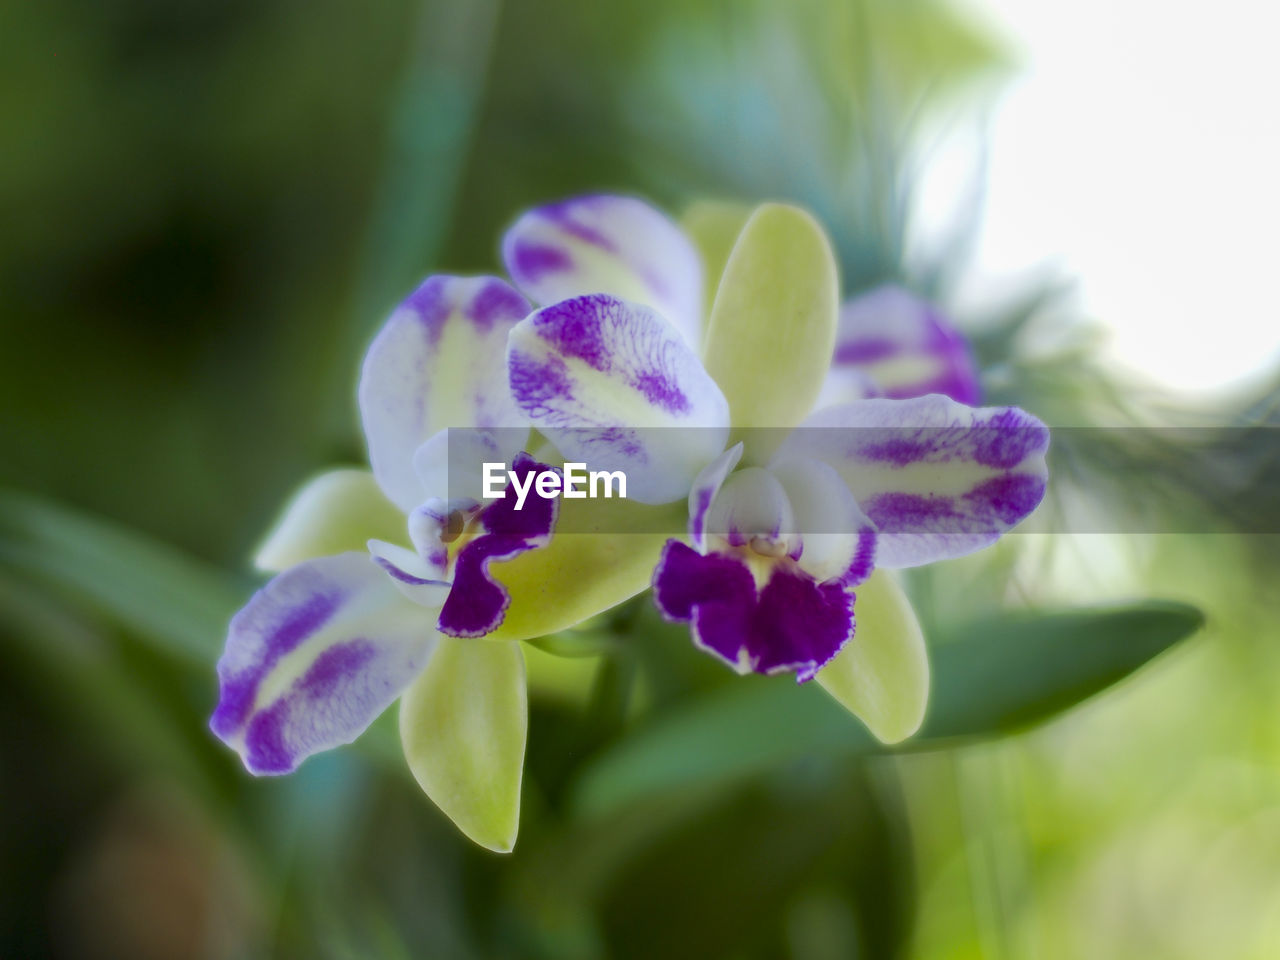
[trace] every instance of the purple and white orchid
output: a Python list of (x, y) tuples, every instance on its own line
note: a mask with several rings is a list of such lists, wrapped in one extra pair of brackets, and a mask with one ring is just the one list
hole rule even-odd
[[(913, 566), (958, 556), (988, 545), (1034, 510), (1045, 493), (1047, 430), (1034, 418), (1014, 408), (973, 409), (938, 393), (910, 400), (872, 399), (827, 408), (800, 420), (817, 398), (818, 377), (807, 383), (775, 365), (796, 358), (808, 370), (822, 371), (830, 354), (834, 293), (781, 291), (791, 302), (753, 327), (759, 308), (724, 288), (744, 270), (754, 271), (781, 233), (790, 258), (801, 255), (827, 279), (835, 277), (823, 236), (807, 215), (790, 208), (765, 206), (748, 222), (727, 265), (708, 331), (705, 364), (677, 328), (651, 307), (600, 294), (576, 297), (532, 313), (510, 331), (508, 357), (513, 396), (530, 421), (566, 456), (629, 472), (636, 498), (651, 503), (688, 499), (690, 544), (674, 539), (666, 545), (653, 575), (654, 601), (669, 619), (690, 623), (695, 642), (742, 671), (794, 671), (802, 681), (813, 677), (854, 637), (854, 589), (876, 569)], [(863, 322), (852, 346), (876, 344), (882, 356), (899, 349), (886, 332)], [(917, 324), (907, 339), (926, 351), (934, 335)], [(735, 363), (718, 365), (713, 352), (730, 337)], [(722, 448), (733, 429), (744, 438), (728, 450)], [(761, 398), (773, 396), (778, 408), (761, 410)], [(754, 415), (746, 423), (735, 415), (740, 407)], [(785, 394), (770, 389), (781, 380), (789, 386)], [(707, 366), (726, 372), (718, 383)], [(763, 424), (795, 430), (755, 430)], [(795, 343), (797, 333), (817, 341)]]
[[(494, 849), (509, 850), (515, 839), (526, 722), (522, 642), (567, 628), (652, 586), (655, 603), (669, 620), (689, 623), (695, 643), (740, 671), (787, 672), (818, 681), (887, 742), (907, 736), (919, 725), (928, 686), (927, 657), (910, 606), (885, 570), (959, 556), (990, 544), (1033, 511), (1045, 491), (1047, 430), (1020, 409), (966, 407), (966, 351), (940, 321), (886, 308), (871, 318), (850, 306), (839, 326), (836, 270), (827, 239), (812, 217), (790, 206), (765, 204), (744, 223), (724, 261), (710, 314), (704, 317), (703, 264), (720, 265), (660, 212), (633, 198), (595, 195), (536, 208), (519, 218), (503, 239), (502, 254), (517, 290), (498, 278), (431, 277), (392, 315), (369, 349), (358, 397), (373, 472), (330, 472), (304, 489), (258, 555), (259, 565), (279, 572), (231, 622), (213, 727), (255, 773), (285, 773), (313, 753), (351, 740), (402, 693), (401, 732), (410, 766), (425, 791), (470, 837)], [(514, 478), (576, 462), (627, 475), (628, 501), (602, 503), (535, 498), (520, 511), (509, 497), (481, 497), (482, 462), (511, 464)], [(834, 355), (876, 377), (882, 396), (816, 409)]]
[(982, 395), (975, 360), (967, 339), (934, 304), (899, 286), (888, 284), (873, 288), (847, 301), (841, 306), (837, 339), (830, 370), (817, 406), (822, 407), (873, 397), (908, 399), (937, 393), (969, 406), (979, 404)]

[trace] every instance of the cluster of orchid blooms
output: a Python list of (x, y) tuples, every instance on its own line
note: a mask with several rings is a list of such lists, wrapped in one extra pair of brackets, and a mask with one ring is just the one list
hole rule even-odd
[[(541, 207), (523, 214), (503, 237), (502, 252), (509, 278), (431, 276), (397, 308), (369, 348), (357, 393), (372, 471), (330, 471), (303, 487), (257, 556), (257, 565), (276, 574), (233, 619), (219, 668), (220, 700), (210, 725), (255, 774), (289, 773), (309, 755), (353, 740), (397, 698), (408, 766), (429, 796), (474, 840), (495, 850), (511, 850), (518, 823), (527, 713), (522, 642), (574, 626), (647, 589), (667, 620), (688, 624), (693, 642), (741, 672), (786, 673), (817, 681), (887, 742), (911, 735), (923, 718), (929, 671), (919, 628), (890, 570), (960, 556), (990, 544), (1034, 510), (1045, 491), (1047, 428), (1017, 408), (982, 408), (969, 346), (930, 305), (897, 287), (883, 287), (840, 305), (836, 267), (825, 234), (806, 212), (773, 203), (748, 211), (706, 206), (685, 220), (689, 232), (635, 198), (592, 194)], [(482, 496), (482, 462), (508, 463), (513, 480), (568, 462), (626, 473), (627, 501), (572, 500)]]

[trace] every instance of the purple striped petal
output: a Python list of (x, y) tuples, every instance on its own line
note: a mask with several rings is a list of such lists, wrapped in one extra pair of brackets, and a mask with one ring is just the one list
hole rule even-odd
[[(490, 563), (512, 559), (522, 553), (549, 544), (556, 521), (559, 501), (556, 497), (542, 498), (531, 485), (522, 509), (516, 510), (517, 497), (510, 485), (499, 499), (489, 502), (475, 519), (482, 531), (458, 551), (453, 570), (453, 586), (440, 614), (438, 625), (441, 632), (454, 637), (478, 637), (490, 633), (501, 624), (511, 600), (508, 591), (489, 571)], [(511, 468), (523, 485), (528, 476), (550, 469), (525, 454), (519, 454)]]
[(967, 554), (990, 544), (1031, 513), (1042, 500), (1047, 484), (1048, 429), (1037, 419), (1017, 408), (970, 408), (937, 394), (908, 400), (873, 399), (816, 412), (789, 436), (777, 457), (805, 456), (829, 462), (841, 474), (864, 512), (879, 530), (876, 564), (883, 567), (909, 567)]
[(888, 285), (874, 289), (847, 302), (842, 308), (833, 364), (823, 396), (824, 406), (878, 395), (893, 398), (911, 398), (937, 393), (969, 405), (979, 403), (981, 394), (976, 365), (967, 341), (932, 304), (897, 286)]
[(288, 773), (311, 754), (352, 741), (402, 692), (424, 667), (437, 639), (429, 614), (405, 600), (367, 554), (348, 553), (299, 564), (268, 582), (231, 621), (225, 650), (218, 664), (221, 697), (209, 724), (214, 733), (239, 752), (248, 770), (256, 775)]
[(605, 195), (592, 195), (572, 198), (528, 211), (512, 226), (503, 239), (502, 254), (510, 277), (535, 302), (543, 306), (586, 294), (604, 293), (649, 306), (672, 322), (692, 347), (701, 341), (702, 274), (699, 254), (684, 233), (660, 211), (635, 198)]
[(490, 277), (465, 278), (439, 275), (428, 278), (391, 316), (366, 354), (359, 389), (360, 410), (374, 475), (386, 495), (406, 513), (423, 500), (426, 493), (413, 465), (415, 451), (446, 427), (495, 427), (518, 428), (528, 426), (509, 392), (504, 361), (507, 332), (530, 311), (527, 301), (503, 281)]
[(510, 332), (508, 366), (512, 390), (521, 409), (567, 460), (585, 462), (590, 469), (626, 472), (628, 498), (652, 504), (669, 502), (686, 497), (697, 474), (723, 451), (729, 428), (729, 409), (723, 394), (677, 331), (652, 309), (605, 295), (590, 295), (561, 302), (531, 314)]
[(767, 469), (777, 478), (789, 501), (800, 541), (799, 567), (820, 582), (835, 579), (845, 586), (853, 586), (865, 580), (874, 569), (878, 536), (875, 526), (862, 511), (848, 486), (832, 466), (807, 457), (773, 461)]
[(818, 583), (798, 569), (780, 564), (774, 566), (767, 582), (760, 589), (747, 565), (735, 556), (715, 553), (704, 555), (673, 539), (665, 547), (653, 579), (655, 603), (668, 621), (690, 623), (694, 642), (741, 672), (775, 673), (794, 670), (800, 682), (812, 678), (822, 666), (829, 662), (854, 634), (853, 595), (837, 583)]

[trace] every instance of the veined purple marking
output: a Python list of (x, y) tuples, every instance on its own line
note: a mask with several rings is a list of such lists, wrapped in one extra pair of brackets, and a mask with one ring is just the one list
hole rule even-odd
[(947, 496), (912, 494), (903, 492), (887, 492), (871, 497), (864, 509), (867, 515), (882, 533), (918, 532), (975, 532), (956, 528), (956, 523), (971, 520), (969, 515), (958, 510), (954, 499)]
[(862, 527), (859, 531), (854, 555), (846, 571), (838, 578), (838, 582), (846, 588), (858, 585), (867, 579), (874, 570), (876, 549), (878, 540), (878, 531), (872, 527)]
[(375, 646), (367, 640), (357, 638), (329, 648), (319, 655), (300, 679), (271, 707), (257, 715), (250, 724), (245, 737), (246, 763), (257, 774), (282, 774), (295, 770), (299, 760), (289, 749), (285, 735), (286, 726), (297, 711), (306, 711), (311, 705), (332, 697), (345, 682), (349, 682), (378, 654)]
[(944, 450), (948, 444), (939, 441), (934, 430), (935, 436), (931, 439), (922, 436), (923, 430), (915, 430), (908, 434), (904, 431), (898, 431), (887, 439), (877, 442), (862, 443), (854, 448), (859, 459), (890, 464), (896, 467), (904, 467), (910, 464), (928, 460), (931, 456)]
[(1012, 469), (1031, 455), (1046, 452), (1050, 436), (1046, 427), (1017, 408), (1005, 408), (975, 429), (974, 444), (974, 459), (984, 465), (1001, 469)]
[(834, 362), (838, 364), (865, 364), (877, 362), (903, 352), (902, 344), (885, 338), (866, 338), (864, 339), (854, 339), (838, 344), (834, 356)]
[(686, 414), (692, 409), (688, 398), (667, 374), (655, 369), (638, 372), (630, 382), (646, 399), (652, 405), (674, 414)]
[(565, 356), (578, 358), (597, 371), (607, 372), (610, 368), (611, 356), (604, 339), (603, 324), (606, 316), (617, 325), (616, 313), (621, 303), (613, 298), (597, 294), (568, 299), (539, 311), (535, 320), (535, 329), (539, 337)]
[(377, 650), (374, 644), (363, 638), (354, 638), (349, 641), (331, 647), (318, 656), (298, 683), (297, 688), (313, 701), (323, 699), (333, 694), (342, 680), (353, 676), (376, 656)]
[(519, 321), (530, 312), (530, 306), (522, 296), (507, 284), (495, 278), (490, 278), (474, 297), (468, 307), (467, 314), (479, 330), (486, 332), (490, 331), (498, 319), (507, 319), (513, 323)]
[(689, 527), (690, 537), (699, 548), (704, 542), (706, 517), (711, 505), (715, 491), (710, 488), (705, 488), (698, 491), (695, 507), (690, 516)]
[(510, 249), (508, 259), (516, 279), (531, 283), (536, 283), (550, 273), (566, 271), (573, 267), (573, 260), (567, 251), (561, 248), (526, 240), (516, 239)]
[[(263, 642), (264, 655), (254, 664), (235, 674), (223, 674), (219, 702), (210, 720), (210, 728), (221, 737), (231, 737), (242, 726), (252, 707), (260, 682), (282, 658), (323, 627), (333, 617), (345, 596), (339, 589), (331, 589), (313, 594), (306, 602), (292, 608), (276, 626), (268, 632)], [(233, 638), (242, 631), (253, 632), (257, 628), (254, 604), (264, 599), (269, 583), (232, 619), (229, 632)]]
[[(842, 319), (842, 335), (838, 341), (834, 356), (835, 366), (871, 366), (896, 357), (930, 357), (938, 364), (938, 371), (922, 380), (879, 384), (883, 396), (905, 400), (938, 392), (963, 404), (976, 405), (980, 400), (981, 390), (975, 362), (967, 339), (953, 327), (940, 311), (920, 298), (895, 288), (881, 288), (847, 304)], [(887, 331), (884, 315), (872, 322), (866, 311), (906, 311)]]
[(542, 215), (546, 221), (555, 225), (571, 236), (610, 253), (618, 253), (616, 244), (608, 237), (597, 229), (573, 218), (580, 208), (600, 207), (602, 202), (615, 200), (607, 195), (598, 194), (581, 196), (548, 204), (535, 211), (535, 215)]
[(1043, 477), (1029, 474), (1010, 474), (990, 478), (965, 494), (962, 499), (987, 517), (993, 517), (1006, 526), (1012, 526), (1030, 514), (1043, 499), (1047, 486)]
[(573, 398), (573, 382), (562, 359), (552, 354), (542, 361), (521, 351), (512, 349), (508, 357), (509, 383), (517, 403), (526, 414), (532, 417), (553, 415), (552, 401), (559, 399), (566, 400)]
[(428, 343), (433, 347), (438, 343), (445, 323), (451, 312), (448, 288), (453, 278), (442, 275), (429, 276), (402, 304), (414, 312), (419, 323), (426, 333)]

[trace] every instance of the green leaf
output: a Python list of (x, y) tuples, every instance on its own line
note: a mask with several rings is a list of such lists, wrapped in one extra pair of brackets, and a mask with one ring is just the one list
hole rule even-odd
[(779, 204), (764, 204), (751, 215), (730, 254), (714, 302), (704, 344), (704, 364), (727, 398), (735, 431), (729, 442), (745, 442), (744, 464), (760, 464), (766, 462), (782, 431), (756, 428), (793, 428), (813, 409), (830, 363), (835, 341), (838, 303), (838, 276), (831, 247), (820, 225), (802, 209)]
[(210, 665), (217, 656), (230, 618), (246, 598), (244, 589), (232, 578), (142, 534), (110, 522), (85, 515), (32, 495), (9, 491), (0, 493), (0, 560), (65, 593), (184, 660)]
[(403, 696), (400, 711), (401, 738), (410, 769), (427, 796), (473, 841), (495, 852), (511, 852), (517, 836), (528, 714), (524, 663), (519, 643), (442, 637), (425, 670)]
[[(933, 651), (933, 697), (924, 729), (907, 747), (932, 748), (966, 737), (1012, 732), (1050, 717), (1117, 682), (1202, 626), (1204, 616), (1192, 606), (1169, 602), (1150, 602), (1129, 607), (1015, 615), (960, 627)], [(589, 763), (574, 790), (576, 809), (584, 815), (604, 815), (640, 798), (667, 791), (724, 783), (772, 769), (796, 757), (816, 753), (844, 755), (885, 749), (837, 704), (808, 685), (799, 685), (789, 678), (749, 676), (728, 684), (680, 709), (664, 714)]]
[(41, 691), (40, 700), (80, 738), (86, 740), (128, 770), (157, 768), (209, 796), (216, 791), (202, 751), (193, 750), (178, 716), (158, 700), (143, 678), (128, 666), (98, 624), (91, 624), (59, 598), (46, 594), (44, 586), (7, 575), (0, 575), (0, 626), (6, 641), (6, 669), (19, 682)]
[(1204, 615), (1193, 606), (1172, 602), (1151, 601), (1129, 607), (1058, 612), (1017, 614), (964, 626), (934, 652), (934, 697), (919, 742), (1016, 731), (1053, 716), (1117, 682), (1177, 642), (1203, 627)]
[(308, 480), (292, 497), (255, 555), (253, 564), (263, 571), (278, 572), (304, 561), (354, 550), (364, 552), (368, 540), (374, 538), (401, 544), (407, 539), (406, 518), (384, 495), (368, 469), (338, 468), (321, 473)]
[(856, 589), (855, 613), (856, 637), (816, 676), (817, 683), (865, 724), (881, 742), (896, 743), (916, 733), (924, 718), (929, 692), (929, 663), (923, 635), (908, 598), (888, 571), (877, 571)]

